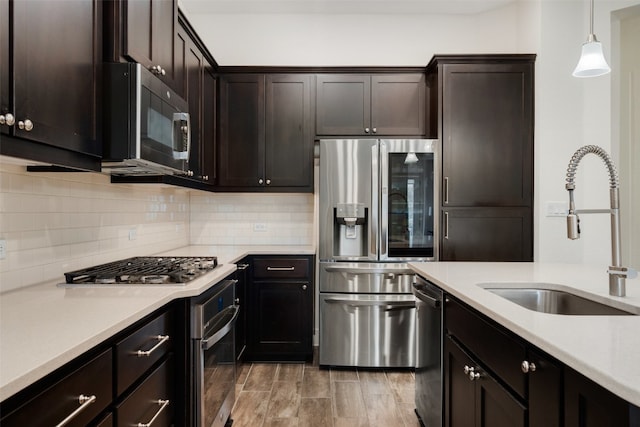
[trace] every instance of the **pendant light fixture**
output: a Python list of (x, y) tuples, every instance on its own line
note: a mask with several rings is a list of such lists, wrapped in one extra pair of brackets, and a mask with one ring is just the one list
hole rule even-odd
[(604, 57), (601, 43), (597, 39), (593, 31), (594, 13), (594, 0), (590, 0), (590, 31), (588, 37), (587, 42), (583, 44), (580, 59), (573, 73), (573, 77), (595, 77), (609, 73), (611, 70)]

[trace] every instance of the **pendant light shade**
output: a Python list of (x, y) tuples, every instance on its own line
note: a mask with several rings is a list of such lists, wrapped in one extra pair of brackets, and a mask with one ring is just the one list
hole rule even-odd
[(573, 72), (573, 77), (595, 77), (609, 73), (611, 70), (604, 57), (602, 45), (597, 39), (594, 33), (593, 28), (594, 0), (591, 0), (590, 15), (590, 32), (586, 43), (582, 45), (581, 55), (577, 65)]

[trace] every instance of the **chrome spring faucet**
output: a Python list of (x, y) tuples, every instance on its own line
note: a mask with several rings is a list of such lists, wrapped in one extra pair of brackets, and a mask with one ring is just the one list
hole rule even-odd
[[(574, 240), (580, 237), (579, 213), (589, 214), (594, 213), (610, 213), (611, 219), (611, 230), (612, 264), (608, 269), (609, 279), (609, 295), (623, 297), (626, 293), (625, 278), (635, 278), (637, 274), (635, 270), (621, 266), (621, 238), (619, 214), (619, 184), (617, 171), (611, 158), (604, 149), (595, 145), (587, 145), (580, 148), (575, 152), (570, 160), (567, 170), (565, 187), (569, 193), (569, 211), (567, 217), (567, 232), (568, 238)], [(573, 192), (575, 188), (574, 181), (578, 165), (582, 158), (589, 153), (597, 154), (604, 162), (609, 172), (610, 194), (610, 209), (576, 210)]]

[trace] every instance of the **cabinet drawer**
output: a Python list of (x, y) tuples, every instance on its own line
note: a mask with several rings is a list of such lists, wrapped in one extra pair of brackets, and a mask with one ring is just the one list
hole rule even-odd
[(478, 314), (468, 309), (450, 296), (446, 298), (445, 317), (445, 327), (449, 334), (455, 337), (483, 363), (486, 367), (492, 371), (524, 399), (526, 387), (525, 376), (521, 370), (521, 363), (526, 359), (526, 349), (524, 345), (494, 325), (490, 323)]
[[(85, 426), (100, 413), (111, 403), (112, 395), (112, 351), (109, 349), (93, 359), (50, 387), (4, 418), (1, 423), (3, 427), (19, 427), (29, 426), (33, 427), (58, 425), (75, 411), (79, 411), (65, 426)], [(80, 396), (87, 397), (80, 402)]]
[(150, 374), (146, 380), (141, 384), (122, 402), (116, 408), (116, 425), (121, 426), (129, 426), (148, 425), (153, 418), (153, 427), (160, 427), (172, 425), (173, 415), (175, 402), (171, 394), (173, 389), (171, 363), (172, 358), (170, 357)]
[(116, 344), (117, 375), (116, 380), (116, 391), (118, 395), (122, 393), (152, 366), (171, 350), (173, 345), (170, 333), (171, 319), (171, 312), (166, 312), (147, 323)]
[(254, 262), (253, 277), (257, 279), (305, 279), (309, 280), (311, 263), (309, 258), (290, 258), (271, 257), (267, 258), (254, 258)]

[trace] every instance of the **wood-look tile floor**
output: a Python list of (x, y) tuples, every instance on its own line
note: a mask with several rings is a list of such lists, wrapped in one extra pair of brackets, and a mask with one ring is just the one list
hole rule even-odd
[(254, 363), (239, 365), (236, 392), (236, 402), (232, 412), (233, 427), (288, 427), (292, 426), (307, 427), (420, 427), (414, 411), (415, 374), (409, 370), (379, 370), (320, 368), (314, 363)]

